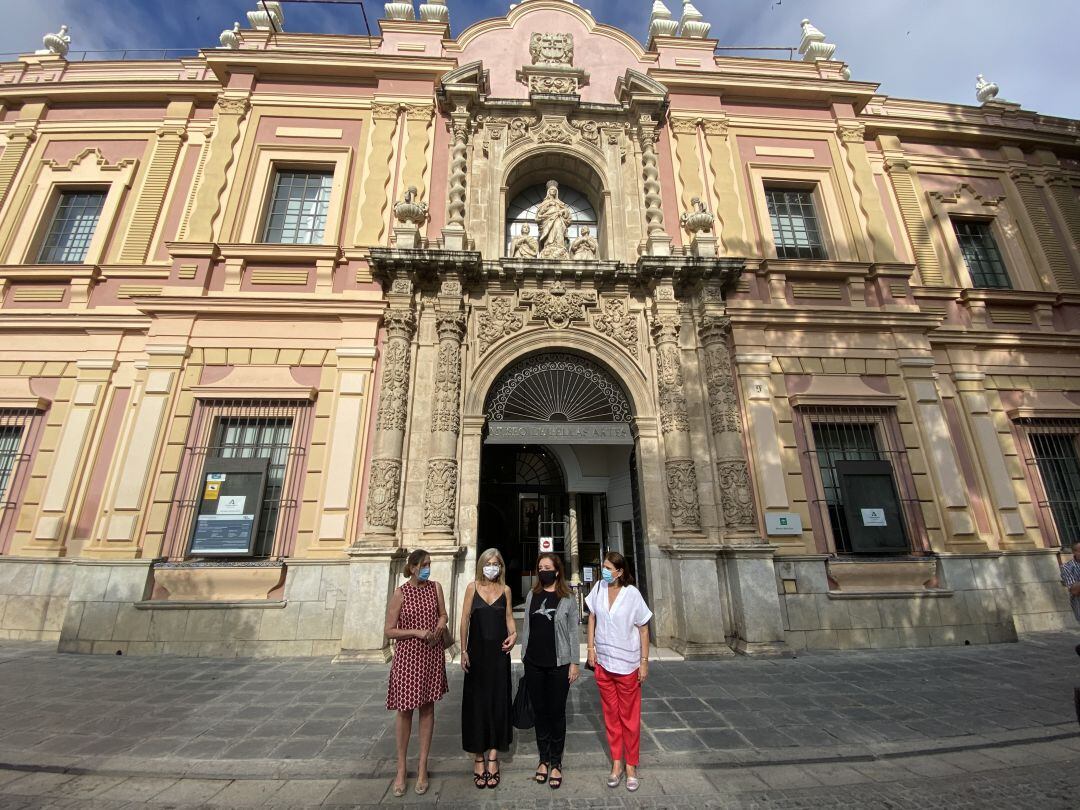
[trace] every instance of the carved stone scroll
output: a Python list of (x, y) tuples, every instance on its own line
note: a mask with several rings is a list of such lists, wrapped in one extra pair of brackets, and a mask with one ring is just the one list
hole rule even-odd
[(596, 304), (596, 293), (591, 291), (580, 292), (567, 290), (562, 281), (556, 281), (549, 290), (525, 291), (521, 292), (521, 301), (532, 305), (532, 319), (537, 320), (546, 320), (549, 326), (556, 329), (566, 328), (571, 322), (585, 320), (585, 307)]
[(424, 523), (426, 527), (453, 527), (455, 520), (456, 497), (458, 485), (458, 470), (457, 461), (450, 459), (431, 459), (428, 464), (424, 506)]
[(375, 459), (372, 463), (368, 489), (366, 512), (366, 522), (369, 527), (380, 527), (392, 530), (396, 528), (398, 519), (398, 503), (401, 479), (401, 459)]
[(639, 355), (639, 342), (638, 319), (634, 313), (630, 312), (626, 301), (620, 298), (605, 298), (601, 306), (601, 311), (594, 316), (593, 325), (597, 331), (608, 336), (626, 348), (636, 359)]
[(479, 316), (478, 336), (479, 340), (479, 352), (481, 356), (498, 340), (520, 330), (525, 323), (522, 315), (514, 311), (515, 307), (510, 298), (503, 296), (499, 296), (490, 299), (486, 311)]
[(673, 528), (677, 530), (699, 530), (701, 526), (700, 512), (697, 495), (697, 482), (696, 469), (692, 459), (673, 459), (666, 462), (665, 467), (667, 476), (668, 498)]
[(754, 506), (748, 466), (746, 460), (717, 461), (717, 479), (720, 492), (725, 525), (739, 529), (752, 529), (756, 527), (754, 516)]

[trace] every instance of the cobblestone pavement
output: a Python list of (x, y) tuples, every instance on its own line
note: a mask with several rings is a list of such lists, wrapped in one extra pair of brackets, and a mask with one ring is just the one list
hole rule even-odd
[(387, 794), (393, 771), (392, 716), (384, 710), (386, 666), (331, 664), (328, 659), (239, 660), (58, 655), (49, 644), (0, 643), (0, 807), (126, 808), (131, 807), (349, 806), (419, 802), (441, 806), (754, 807), (1080, 807), (1080, 740), (1071, 691), (1080, 678), (1074, 634), (1038, 634), (1013, 644), (974, 647), (806, 654), (793, 659), (655, 663), (643, 699), (642, 789), (635, 795), (603, 786), (606, 764), (596, 691), (588, 675), (571, 690), (566, 781), (559, 795), (529, 782), (535, 751), (531, 732), (521, 733), (503, 762), (504, 780), (498, 791), (476, 791), (459, 741), (460, 671), (451, 668), (451, 693), (438, 705), (430, 793), (397, 800)]

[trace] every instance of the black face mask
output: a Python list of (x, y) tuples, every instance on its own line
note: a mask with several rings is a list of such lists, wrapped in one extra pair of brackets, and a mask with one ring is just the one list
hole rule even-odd
[(546, 587), (551, 585), (556, 581), (557, 575), (557, 571), (538, 571), (538, 578), (541, 584)]

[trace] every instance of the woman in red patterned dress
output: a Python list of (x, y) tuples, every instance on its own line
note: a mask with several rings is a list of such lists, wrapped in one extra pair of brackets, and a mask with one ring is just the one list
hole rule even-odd
[(387, 709), (396, 710), (397, 772), (393, 788), (394, 797), (404, 796), (407, 777), (407, 752), (411, 734), (413, 709), (419, 709), (420, 727), (420, 751), (415, 792), (422, 796), (429, 788), (427, 764), (434, 726), (434, 702), (448, 691), (442, 635), (449, 621), (440, 584), (429, 579), (431, 559), (426, 551), (417, 548), (408, 556), (404, 574), (409, 581), (396, 589), (389, 603), (384, 630), (386, 636), (395, 641), (387, 698)]

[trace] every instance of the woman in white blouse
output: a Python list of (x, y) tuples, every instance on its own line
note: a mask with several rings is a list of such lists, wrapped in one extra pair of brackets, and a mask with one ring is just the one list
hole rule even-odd
[(601, 581), (596, 584), (585, 601), (589, 608), (587, 662), (594, 670), (599, 691), (613, 766), (606, 784), (612, 788), (618, 787), (625, 773), (627, 790), (638, 790), (637, 768), (639, 761), (641, 686), (648, 674), (648, 626), (652, 613), (635, 585), (633, 574), (626, 559), (619, 552), (609, 552), (604, 559)]

